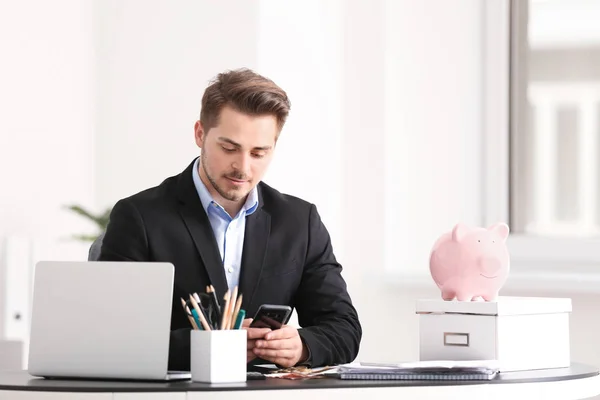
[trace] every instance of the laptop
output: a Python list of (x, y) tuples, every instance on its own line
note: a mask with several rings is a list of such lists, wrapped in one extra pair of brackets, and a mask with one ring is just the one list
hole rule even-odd
[(168, 359), (174, 274), (173, 264), (160, 262), (108, 262), (40, 261), (35, 266), (28, 369), (30, 375), (48, 378), (70, 378), (158, 381), (187, 380), (191, 378), (190, 371), (168, 371)]

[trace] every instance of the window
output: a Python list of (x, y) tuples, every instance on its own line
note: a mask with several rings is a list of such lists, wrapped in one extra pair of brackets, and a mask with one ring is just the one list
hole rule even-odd
[[(488, 219), (502, 215), (509, 221), (512, 233), (509, 243), (515, 274), (526, 273), (535, 279), (552, 279), (559, 282), (569, 278), (581, 282), (600, 273), (600, 27), (600, 0), (514, 0), (505, 2), (503, 14), (508, 16), (505, 21), (487, 27), (488, 52), (486, 81), (488, 102), (486, 121), (487, 155), (492, 157), (486, 163), (488, 179), (496, 177), (497, 171), (509, 171), (507, 180), (491, 180), (487, 188)], [(495, 109), (496, 97), (507, 100), (508, 107)], [(506, 61), (506, 72), (492, 65), (494, 61)], [(496, 156), (498, 145), (504, 145), (505, 150)], [(504, 121), (509, 121), (497, 128), (491, 124)], [(490, 9), (486, 21), (493, 21)], [(494, 186), (498, 181), (503, 183), (500, 188)], [(499, 56), (491, 55), (498, 50)]]
[(552, 237), (597, 237), (600, 233), (600, 140), (600, 47), (600, 0), (520, 0), (513, 2), (512, 40), (511, 107), (511, 181), (510, 216), (511, 224), (516, 232)]

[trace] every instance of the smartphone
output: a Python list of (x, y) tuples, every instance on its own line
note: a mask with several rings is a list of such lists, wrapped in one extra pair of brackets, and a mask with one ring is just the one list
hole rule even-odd
[(290, 306), (280, 305), (262, 304), (259, 308), (256, 313), (250, 326), (253, 328), (269, 328), (273, 330), (279, 329), (289, 321), (293, 309)]

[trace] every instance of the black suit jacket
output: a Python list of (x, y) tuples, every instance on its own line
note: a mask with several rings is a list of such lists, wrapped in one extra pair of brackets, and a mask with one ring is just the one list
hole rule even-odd
[[(262, 303), (289, 305), (297, 310), (301, 337), (310, 352), (310, 363), (313, 367), (353, 361), (357, 355), (362, 334), (361, 326), (341, 274), (342, 268), (335, 258), (328, 233), (314, 205), (292, 196), (282, 194), (262, 182), (258, 186), (259, 205), (256, 211), (247, 217), (242, 259), (239, 293), (244, 294), (242, 307), (250, 318)], [(209, 220), (198, 196), (192, 177), (193, 162), (180, 174), (166, 179), (162, 184), (118, 201), (113, 208), (101, 249), (99, 261), (161, 261), (173, 263), (175, 271), (169, 355), (169, 370), (190, 370), (190, 324), (181, 306), (180, 297), (187, 299), (192, 292), (204, 292), (207, 285), (212, 284), (215, 288), (219, 299), (223, 299), (227, 286), (223, 264)]]

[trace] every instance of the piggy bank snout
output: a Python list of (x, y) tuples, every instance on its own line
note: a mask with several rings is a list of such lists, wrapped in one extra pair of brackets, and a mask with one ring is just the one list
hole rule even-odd
[(497, 257), (484, 256), (486, 257), (478, 257), (477, 264), (482, 274), (489, 276), (496, 276), (500, 272), (502, 268), (502, 264), (500, 259)]

